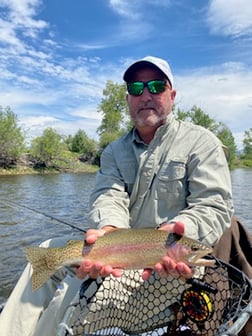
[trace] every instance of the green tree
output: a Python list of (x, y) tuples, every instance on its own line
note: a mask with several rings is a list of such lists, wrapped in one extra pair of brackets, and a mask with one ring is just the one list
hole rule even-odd
[(218, 123), (200, 108), (196, 106), (193, 106), (190, 111), (185, 111), (178, 109), (178, 111), (175, 111), (175, 116), (176, 114), (177, 118), (183, 120), (188, 121), (196, 125), (199, 125), (215, 133), (218, 127)]
[(235, 140), (230, 130), (224, 123), (220, 122), (219, 123), (215, 133), (217, 136), (222, 142), (225, 147), (224, 146), (224, 150), (230, 164), (231, 166), (235, 160), (235, 153), (237, 148), (235, 144)]
[(173, 105), (173, 109), (174, 115), (175, 115), (177, 119), (185, 121), (187, 120), (188, 117), (189, 119), (189, 111), (184, 111), (179, 108), (176, 109), (175, 105)]
[(16, 164), (16, 162), (19, 158), (23, 152), (25, 147), (24, 142), (25, 139), (22, 131), (18, 124), (17, 116), (13, 112), (9, 106), (4, 109), (0, 106), (0, 166), (7, 167), (11, 165)]
[(90, 161), (96, 156), (97, 148), (97, 144), (95, 140), (89, 138), (84, 130), (79, 129), (75, 135), (73, 136), (69, 136), (66, 140), (69, 150), (73, 152), (82, 154), (82, 160), (85, 161)]
[(243, 147), (244, 157), (246, 159), (252, 159), (252, 128), (249, 129), (244, 132)]
[(50, 128), (46, 128), (41, 136), (33, 139), (31, 146), (30, 152), (33, 157), (36, 161), (38, 165), (44, 165), (48, 167), (54, 166), (53, 161), (55, 159), (60, 158), (63, 149), (62, 138), (54, 129)]
[(189, 111), (185, 111), (178, 109), (175, 112), (176, 117), (181, 120), (192, 122), (194, 124), (199, 125), (209, 130), (215, 134), (222, 142), (224, 146), (224, 150), (227, 157), (231, 166), (234, 161), (235, 157), (236, 146), (233, 135), (227, 126), (223, 122), (219, 122), (212, 118), (200, 108), (194, 105)]
[(106, 87), (103, 91), (103, 97), (100, 104), (98, 106), (98, 112), (102, 112), (102, 119), (101, 124), (98, 128), (97, 131), (100, 136), (100, 144), (101, 150), (110, 142), (116, 139), (130, 128), (131, 124), (127, 106), (125, 97), (126, 89), (125, 84), (120, 85), (111, 81), (107, 81)]

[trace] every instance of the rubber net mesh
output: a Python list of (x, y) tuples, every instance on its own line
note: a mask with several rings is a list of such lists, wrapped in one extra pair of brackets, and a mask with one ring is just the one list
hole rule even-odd
[(72, 303), (67, 310), (61, 327), (65, 331), (59, 335), (123, 335), (154, 335), (220, 335), (235, 323), (236, 319), (246, 308), (251, 299), (251, 284), (242, 272), (216, 259), (216, 266), (205, 268), (203, 276), (198, 276), (194, 283), (187, 283), (176, 278), (160, 279), (155, 273), (148, 282), (141, 280), (141, 271), (125, 271), (121, 278), (110, 277), (96, 280), (89, 279), (84, 282)]

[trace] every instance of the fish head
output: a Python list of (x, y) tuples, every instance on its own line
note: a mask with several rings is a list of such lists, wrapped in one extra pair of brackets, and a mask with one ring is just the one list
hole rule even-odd
[(210, 263), (208, 259), (202, 259), (207, 255), (213, 252), (212, 248), (196, 240), (175, 234), (169, 234), (168, 241), (166, 242), (167, 246), (167, 255), (172, 258), (176, 262), (183, 262), (190, 266), (205, 266), (214, 264), (211, 259)]

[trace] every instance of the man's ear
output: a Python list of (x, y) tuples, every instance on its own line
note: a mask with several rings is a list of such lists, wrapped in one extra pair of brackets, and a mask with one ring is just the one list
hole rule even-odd
[(173, 89), (171, 91), (171, 96), (172, 100), (175, 100), (176, 95), (176, 91), (177, 90)]

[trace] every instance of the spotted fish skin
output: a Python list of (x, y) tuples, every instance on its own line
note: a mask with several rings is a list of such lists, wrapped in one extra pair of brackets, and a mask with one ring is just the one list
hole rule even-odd
[(134, 269), (153, 268), (156, 263), (161, 261), (163, 256), (168, 255), (177, 262), (184, 262), (190, 266), (212, 266), (215, 261), (201, 258), (212, 252), (212, 248), (198, 241), (162, 230), (148, 229), (124, 229), (116, 230), (97, 239), (94, 244), (86, 244), (81, 240), (69, 240), (65, 246), (56, 248), (32, 247), (26, 247), (25, 250), (27, 257), (33, 268), (32, 281), (32, 291), (36, 290), (42, 286), (60, 267), (67, 265), (79, 265), (84, 259), (88, 259), (94, 262), (98, 261), (111, 266), (124, 269)]
[(28, 260), (31, 264), (33, 269), (32, 278), (32, 292), (40, 288), (58, 269), (66, 265), (79, 265), (83, 259), (82, 253), (83, 245), (83, 240), (69, 240), (64, 247), (53, 248), (49, 248), (39, 247), (33, 246), (25, 247), (25, 253)]

